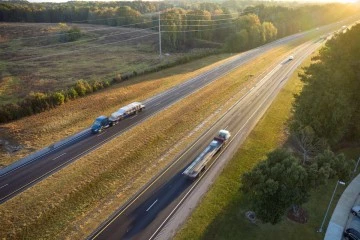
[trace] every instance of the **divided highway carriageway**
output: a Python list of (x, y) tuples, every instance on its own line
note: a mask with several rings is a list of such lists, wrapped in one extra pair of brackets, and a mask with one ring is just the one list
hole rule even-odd
[[(240, 99), (206, 132), (188, 148), (166, 169), (137, 194), (127, 203), (119, 208), (113, 215), (89, 236), (89, 239), (102, 239), (106, 240), (117, 239), (171, 239), (172, 236), (167, 235), (166, 232), (174, 233), (176, 229), (167, 229), (166, 223), (174, 221), (179, 225), (179, 220), (172, 220), (177, 211), (186, 201), (189, 196), (196, 195), (196, 198), (200, 199), (202, 194), (196, 194), (198, 190), (198, 185), (205, 184), (210, 185), (216, 175), (224, 164), (238, 148), (264, 113), (288, 79), (301, 63), (305, 59), (313, 52), (322, 45), (323, 40), (306, 42), (296, 49), (293, 60), (287, 58), (273, 67), (271, 71), (261, 78), (258, 79), (251, 88), (247, 90), (246, 94)], [(220, 152), (216, 154), (206, 167), (206, 170), (197, 178), (193, 181), (188, 179), (183, 173), (186, 168), (190, 165), (209, 144), (220, 129), (227, 129), (232, 135), (228, 142)], [(194, 206), (182, 207), (182, 209), (193, 209)]]
[[(118, 124), (106, 130), (100, 134), (91, 134), (89, 129), (78, 138), (74, 140), (55, 147), (30, 161), (27, 161), (15, 167), (10, 166), (4, 169), (0, 170), (0, 203), (4, 202), (62, 168), (68, 164), (85, 155), (112, 139), (120, 135), (129, 129), (183, 98), (207, 85), (231, 71), (257, 57), (275, 47), (285, 45), (297, 40), (305, 36), (318, 29), (293, 35), (240, 54), (225, 63), (191, 79), (149, 99), (142, 102), (147, 107), (144, 111), (130, 118), (123, 120)], [(340, 22), (335, 24), (330, 25), (320, 28), (320, 31), (328, 31), (335, 26), (344, 24)]]

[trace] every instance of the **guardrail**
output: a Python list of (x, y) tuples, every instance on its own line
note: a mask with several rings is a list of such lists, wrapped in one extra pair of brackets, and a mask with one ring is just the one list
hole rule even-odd
[(0, 177), (1, 177), (15, 170), (33, 162), (50, 153), (55, 151), (64, 146), (68, 145), (68, 144), (76, 142), (85, 137), (89, 135), (90, 135), (90, 128), (89, 128), (66, 138), (60, 141), (50, 145), (48, 147), (44, 148), (17, 161), (12, 164), (0, 169)]

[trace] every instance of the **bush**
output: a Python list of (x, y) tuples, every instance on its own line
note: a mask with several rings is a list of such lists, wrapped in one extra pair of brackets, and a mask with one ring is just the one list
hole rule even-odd
[(67, 90), (66, 95), (67, 95), (69, 99), (76, 99), (78, 96), (78, 94), (74, 87), (71, 87), (71, 88)]
[(100, 90), (104, 88), (103, 83), (104, 82), (100, 82), (96, 80), (97, 81), (92, 82), (91, 85), (94, 92)]
[(91, 86), (90, 87), (89, 83), (83, 80), (78, 80), (75, 85), (74, 88), (76, 91), (78, 95), (79, 96), (83, 96), (87, 94), (88, 93), (94, 92), (93, 91), (93, 90)]
[(56, 93), (51, 94), (50, 98), (52, 103), (53, 103), (53, 106), (58, 106), (63, 104), (65, 100), (65, 95), (64, 97), (63, 93), (59, 92), (54, 92)]
[(72, 42), (77, 40), (81, 38), (82, 34), (80, 29), (77, 27), (72, 27), (68, 30), (63, 32), (62, 33), (60, 36), (60, 42)]

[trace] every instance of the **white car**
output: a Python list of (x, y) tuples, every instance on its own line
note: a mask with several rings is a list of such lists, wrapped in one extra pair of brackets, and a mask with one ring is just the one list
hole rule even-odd
[(351, 209), (351, 213), (355, 216), (356, 216), (360, 217), (360, 205), (356, 206), (355, 206)]
[(290, 55), (292, 56), (288, 56), (290, 57), (287, 59), (292, 60), (294, 59), (294, 56)]

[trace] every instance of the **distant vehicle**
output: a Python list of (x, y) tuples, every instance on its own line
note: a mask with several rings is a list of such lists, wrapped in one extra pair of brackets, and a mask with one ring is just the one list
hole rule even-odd
[(111, 114), (110, 117), (103, 116), (97, 117), (91, 128), (91, 132), (94, 133), (98, 133), (102, 131), (104, 129), (117, 124), (117, 123), (123, 119), (136, 114), (144, 109), (145, 109), (145, 105), (139, 102), (135, 102), (121, 108), (117, 111)]
[(356, 206), (355, 206), (351, 209), (351, 213), (355, 216), (356, 216), (360, 217), (360, 205)]
[(101, 116), (97, 117), (91, 128), (92, 133), (98, 133), (102, 131), (104, 129), (110, 126), (110, 122), (108, 118), (109, 117), (104, 116)]
[(349, 228), (345, 230), (343, 234), (345, 239), (350, 240), (360, 240), (360, 232), (352, 228)]
[(231, 136), (229, 131), (225, 130), (220, 130), (217, 136), (214, 137), (214, 138), (207, 148), (199, 155), (183, 173), (185, 175), (190, 179), (194, 180), (195, 179), (199, 176), (201, 172), (205, 171), (207, 164), (212, 158), (225, 144), (230, 137)]
[(290, 60), (290, 61), (294, 59), (294, 56), (290, 55), (292, 56), (289, 56), (288, 60)]

